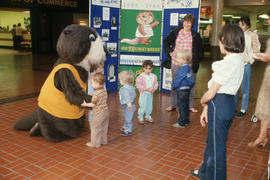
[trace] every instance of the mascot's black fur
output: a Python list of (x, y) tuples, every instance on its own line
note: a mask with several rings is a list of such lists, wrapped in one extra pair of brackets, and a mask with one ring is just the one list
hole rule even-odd
[[(59, 58), (55, 64), (54, 67), (61, 64), (70, 64), (76, 69), (82, 81), (87, 84), (87, 80), (91, 64), (101, 64), (105, 59), (105, 53), (101, 39), (98, 35), (95, 30), (89, 27), (72, 24), (66, 27), (62, 32), (57, 43), (57, 50)], [(36, 110), (30, 114), (20, 119), (15, 123), (14, 128), (16, 130), (30, 130), (30, 136), (42, 136), (47, 140), (53, 142), (58, 142), (77, 137), (80, 131), (83, 129), (84, 125), (85, 115), (77, 119), (60, 118), (52, 115), (39, 106)], [(56, 71), (54, 78), (54, 87), (63, 93), (66, 101), (73, 105), (80, 107), (83, 101), (90, 102), (92, 98), (82, 88), (75, 78), (72, 72), (66, 68)]]

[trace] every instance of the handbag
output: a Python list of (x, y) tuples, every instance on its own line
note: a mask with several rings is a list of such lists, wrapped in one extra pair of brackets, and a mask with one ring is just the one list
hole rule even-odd
[(166, 60), (162, 62), (162, 65), (164, 68), (171, 69), (171, 58), (169, 55), (168, 58), (164, 59)]

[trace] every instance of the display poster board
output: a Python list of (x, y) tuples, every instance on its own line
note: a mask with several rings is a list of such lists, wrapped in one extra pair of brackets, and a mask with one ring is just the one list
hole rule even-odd
[[(179, 26), (183, 21), (184, 16), (187, 14), (192, 14), (196, 17), (195, 23), (193, 27), (193, 30), (198, 31), (198, 24), (200, 8), (200, 0), (176, 0), (178, 1), (172, 0), (165, 0), (164, 3), (163, 20), (163, 30), (162, 39), (164, 40), (169, 34), (172, 28), (178, 28)], [(166, 92), (170, 92), (171, 88), (172, 78), (171, 71), (172, 70), (161, 67), (161, 91)], [(162, 49), (161, 58), (163, 62), (167, 59), (167, 55), (165, 52), (162, 43)]]
[(107, 60), (105, 61), (104, 72), (106, 79), (106, 87), (109, 92), (114, 92), (118, 91), (118, 82), (119, 60), (119, 26), (120, 0), (115, 0), (111, 1), (107, 0), (90, 0), (90, 26), (96, 29), (99, 34), (102, 38), (104, 42), (108, 52)]
[(163, 0), (121, 0), (121, 8), (120, 12), (121, 16), (120, 23), (121, 21), (120, 36), (120, 71), (126, 70), (130, 70), (134, 72), (135, 78), (142, 72), (142, 64), (144, 60), (152, 60), (155, 67), (153, 71), (157, 76), (160, 83), (160, 62), (161, 42), (162, 14)]
[(161, 62), (165, 60), (167, 57), (163, 47), (163, 41), (168, 35), (172, 28), (177, 28), (182, 23), (184, 15), (191, 13), (197, 18), (193, 29), (197, 32), (199, 18), (200, 0), (119, 0), (90, 0), (90, 25), (95, 28), (102, 38), (108, 50), (109, 54), (105, 63), (106, 86), (109, 92), (113, 92), (118, 91), (118, 71), (131, 70), (137, 75), (142, 72), (142, 62), (145, 60), (152, 60), (155, 67), (153, 71), (157, 76), (160, 83), (160, 90), (166, 92), (170, 92), (171, 86), (171, 70), (160, 67)]

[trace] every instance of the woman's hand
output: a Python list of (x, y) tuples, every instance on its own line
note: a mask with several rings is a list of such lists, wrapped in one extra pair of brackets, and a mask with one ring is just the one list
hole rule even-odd
[(270, 62), (270, 56), (265, 53), (258, 53), (254, 54), (253, 58), (256, 60), (266, 62)]
[(200, 122), (203, 128), (204, 127), (205, 127), (208, 122), (208, 105), (207, 104), (203, 104), (204, 108), (203, 106), (203, 110), (200, 116)]
[(145, 91), (153, 94), (155, 91), (154, 89), (146, 89)]

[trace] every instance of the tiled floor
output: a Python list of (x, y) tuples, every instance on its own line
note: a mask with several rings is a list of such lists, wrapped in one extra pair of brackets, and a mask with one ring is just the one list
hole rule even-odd
[[(168, 112), (164, 110), (169, 104), (169, 95), (164, 93), (155, 94), (153, 116), (155, 124), (138, 125), (134, 118), (134, 132), (132, 137), (121, 137), (119, 130), (123, 122), (123, 111), (120, 106), (117, 93), (109, 93), (109, 104), (111, 117), (108, 138), (108, 144), (98, 149), (89, 148), (85, 144), (89, 139), (88, 124), (78, 138), (60, 143), (49, 143), (41, 137), (30, 138), (29, 132), (15, 131), (11, 128), (17, 119), (33, 111), (37, 106), (36, 96), (52, 65), (56, 58), (55, 56), (43, 55), (36, 56), (29, 54), (0, 53), (0, 165), (0, 179), (75, 179), (98, 179), (121, 180), (137, 179), (138, 180), (175, 179), (179, 180), (194, 179), (189, 173), (190, 169), (199, 167), (202, 161), (207, 129), (200, 126), (199, 121), (199, 113), (191, 114), (191, 125), (184, 129), (173, 128), (171, 125), (176, 122), (177, 112)], [(257, 63), (253, 67), (251, 100), (248, 115), (245, 119), (235, 119), (230, 131), (227, 145), (228, 175), (228, 180), (267, 180), (267, 164), (269, 147), (253, 149), (246, 147), (247, 143), (255, 138), (259, 131), (259, 124), (248, 121), (254, 110), (255, 103), (263, 72), (263, 63)], [(202, 111), (198, 101), (206, 89), (206, 85), (211, 73), (210, 62), (205, 60), (202, 64), (197, 77), (195, 107)], [(37, 58), (45, 60), (35, 64)]]

